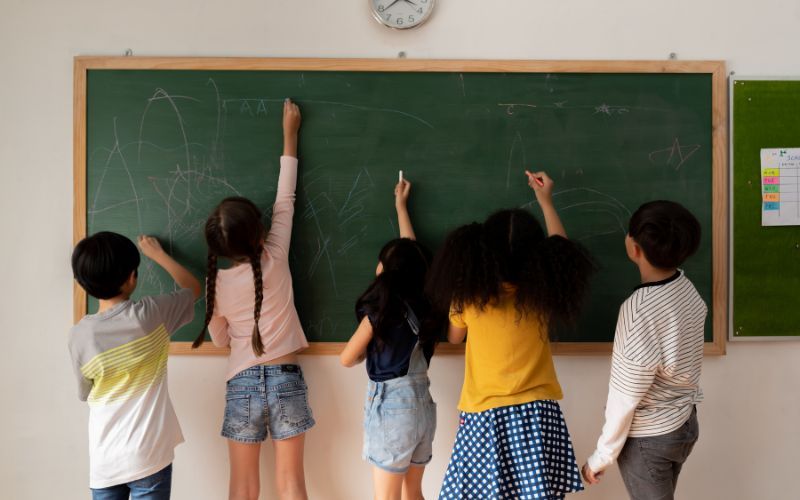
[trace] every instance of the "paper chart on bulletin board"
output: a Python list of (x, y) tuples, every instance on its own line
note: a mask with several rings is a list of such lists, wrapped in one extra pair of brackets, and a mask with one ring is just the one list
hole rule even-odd
[(800, 148), (762, 148), (761, 153), (762, 212), (762, 226), (775, 226), (800, 225)]

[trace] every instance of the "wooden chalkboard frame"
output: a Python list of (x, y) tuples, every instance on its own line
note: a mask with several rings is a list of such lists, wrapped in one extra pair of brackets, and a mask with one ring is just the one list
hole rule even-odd
[[(107, 69), (124, 70), (230, 70), (406, 72), (497, 72), (520, 73), (685, 73), (711, 74), (712, 79), (712, 232), (712, 268), (713, 340), (705, 344), (705, 354), (725, 355), (728, 312), (728, 195), (726, 71), (724, 61), (600, 61), (483, 60), (367, 59), (189, 57), (129, 57), (79, 56), (74, 59), (73, 175), (74, 189), (73, 220), (73, 240), (75, 244), (86, 236), (86, 182), (87, 178), (86, 131), (87, 73), (91, 70)], [(612, 349), (612, 342), (553, 343), (554, 354), (579, 355), (609, 353)], [(170, 354), (226, 354), (228, 349), (207, 344), (193, 351), (189, 342), (171, 342)], [(75, 282), (73, 286), (74, 322), (87, 313), (87, 298), (83, 289)], [(338, 354), (345, 344), (314, 342), (303, 354)], [(465, 347), (441, 344), (436, 352), (445, 354), (463, 353)]]
[(729, 243), (730, 247), (729, 268), (729, 296), (728, 341), (735, 342), (788, 341), (795, 341), (800, 340), (800, 326), (797, 333), (793, 335), (748, 336), (735, 334), (736, 326), (734, 322), (734, 299), (736, 295), (735, 283), (736, 275), (734, 271), (734, 241), (736, 225), (734, 218), (734, 182), (735, 156), (734, 152), (736, 139), (735, 118), (735, 85), (737, 81), (745, 82), (752, 81), (800, 82), (800, 76), (774, 76), (736, 75), (731, 74), (729, 81), (729, 108), (730, 112), (729, 121), (730, 139), (729, 143), (730, 165), (730, 173), (729, 196), (730, 203), (729, 220)]

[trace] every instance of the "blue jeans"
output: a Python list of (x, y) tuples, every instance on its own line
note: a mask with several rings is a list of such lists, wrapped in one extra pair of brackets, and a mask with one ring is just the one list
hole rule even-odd
[(638, 438), (628, 438), (618, 458), (618, 465), (627, 490), (632, 500), (673, 500), (679, 474), (685, 461), (691, 452), (699, 436), (696, 407), (687, 421), (679, 429), (663, 435)]
[(162, 470), (144, 478), (127, 483), (105, 488), (96, 489), (92, 489), (92, 500), (99, 500), (147, 500), (169, 500), (171, 491), (172, 465), (170, 464)]

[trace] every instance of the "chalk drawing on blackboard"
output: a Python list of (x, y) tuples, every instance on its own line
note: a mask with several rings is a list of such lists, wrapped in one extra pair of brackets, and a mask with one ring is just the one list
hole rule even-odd
[(555, 89), (552, 83), (551, 85), (551, 80), (558, 80), (558, 75), (548, 73), (545, 77), (545, 87), (549, 93), (554, 93)]
[(611, 116), (615, 114), (619, 115), (624, 114), (629, 112), (629, 108), (622, 106), (617, 106), (609, 105), (604, 103), (594, 107), (594, 114), (603, 114)]
[[(129, 169), (127, 161), (120, 147), (117, 128), (117, 117), (113, 117), (113, 135), (114, 143), (107, 158), (97, 187), (94, 194), (92, 205), (90, 211), (90, 224), (94, 224), (94, 215), (104, 210), (97, 210), (97, 204), (104, 180), (107, 173), (115, 156), (118, 157), (120, 164), (124, 170), (133, 196), (130, 200), (125, 200), (121, 203), (115, 204), (118, 206), (134, 203), (136, 204), (137, 219), (139, 232), (141, 232), (142, 228), (141, 208), (140, 204), (142, 200), (138, 194)], [(110, 207), (102, 207), (106, 210)]]
[[(337, 106), (360, 111), (364, 111), (388, 113), (401, 115), (416, 121), (432, 129), (436, 128), (431, 123), (416, 115), (400, 110), (388, 108), (383, 108), (366, 106), (348, 103), (332, 101), (320, 100), (303, 99), (298, 101), (299, 104), (315, 104), (322, 105)], [(244, 102), (251, 103), (256, 103), (260, 102), (269, 103), (280, 103), (281, 107), (285, 99), (271, 98), (237, 98), (235, 99), (224, 99), (222, 105), (226, 107), (228, 103), (236, 104)], [(250, 109), (250, 104), (247, 105), (248, 109)]]
[(670, 147), (657, 150), (651, 152), (648, 157), (652, 164), (664, 166), (669, 166), (673, 168), (677, 171), (688, 161), (691, 156), (699, 150), (701, 146), (698, 144), (683, 146), (680, 143), (679, 138), (675, 137)]
[(181, 133), (185, 150), (187, 165), (188, 166), (190, 160), (189, 145), (189, 141), (186, 133), (183, 119), (181, 114), (175, 101), (177, 99), (182, 99), (191, 100), (197, 102), (201, 101), (188, 96), (178, 95), (172, 96), (163, 89), (157, 88), (152, 97), (148, 98), (147, 103), (140, 119), (139, 134), (140, 145), (138, 151), (138, 160), (141, 161), (141, 144), (146, 117), (151, 106), (155, 101), (166, 100), (174, 111)]
[[(506, 191), (510, 188), (512, 164), (516, 165), (519, 171), (523, 171), (527, 167), (526, 152), (524, 142), (521, 133), (517, 131), (511, 145), (507, 164), (506, 183)], [(518, 147), (521, 151), (521, 158), (522, 160), (520, 164), (516, 164), (514, 156), (515, 151)]]
[(520, 108), (549, 110), (553, 109), (562, 110), (587, 110), (593, 113), (607, 116), (618, 116), (625, 115), (633, 111), (656, 112), (670, 112), (666, 109), (621, 105), (613, 105), (605, 103), (580, 105), (567, 105), (567, 101), (558, 101), (549, 104), (527, 103), (496, 103), (500, 107), (505, 107), (507, 115), (513, 115), (516, 108)]
[[(613, 234), (620, 234), (624, 236), (627, 232), (625, 226), (630, 218), (631, 212), (624, 203), (615, 197), (596, 189), (588, 188), (570, 188), (553, 193), (553, 198), (558, 212), (575, 211), (587, 214), (599, 214), (606, 219), (606, 224), (598, 226), (589, 233), (579, 233), (571, 236), (580, 241), (596, 237)], [(533, 200), (521, 206), (521, 208), (530, 208), (537, 201)]]

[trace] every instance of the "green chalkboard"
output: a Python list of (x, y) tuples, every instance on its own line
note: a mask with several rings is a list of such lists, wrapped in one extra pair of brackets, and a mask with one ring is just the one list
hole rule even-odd
[(789, 339), (800, 335), (800, 226), (762, 227), (761, 161), (760, 152), (762, 148), (779, 148), (800, 147), (800, 80), (772, 80), (735, 77), (732, 81), (732, 209), (733, 213), (732, 236), (732, 310), (731, 339)]
[[(192, 70), (156, 69), (87, 69), (85, 105), (86, 231), (113, 230), (133, 237), (141, 232), (158, 236), (168, 251), (202, 277), (206, 251), (201, 228), (212, 207), (225, 196), (242, 195), (251, 198), (269, 214), (276, 188), (281, 142), (281, 110), (284, 97), (296, 99), (303, 113), (299, 153), (300, 167), (291, 255), (296, 305), (310, 342), (345, 342), (355, 327), (353, 303), (373, 277), (378, 249), (397, 233), (392, 192), (400, 169), (413, 184), (410, 209), (419, 239), (434, 249), (450, 229), (508, 207), (527, 207), (539, 215), (522, 171), (527, 168), (547, 170), (556, 181), (555, 200), (570, 237), (586, 245), (602, 265), (578, 329), (560, 334), (562, 342), (611, 342), (619, 306), (639, 281), (637, 269), (626, 259), (623, 242), (630, 214), (644, 201), (667, 198), (684, 204), (698, 217), (704, 230), (700, 251), (684, 267), (711, 308), (712, 286), (712, 79), (711, 73), (624, 73), (433, 71)], [(139, 294), (167, 292), (174, 288), (169, 276), (146, 260), (140, 269)], [(174, 339), (187, 342), (199, 331), (204, 304), (197, 303), (195, 322), (181, 330)], [(706, 340), (713, 340), (710, 318)]]

